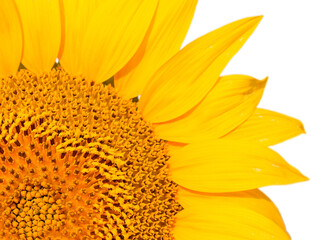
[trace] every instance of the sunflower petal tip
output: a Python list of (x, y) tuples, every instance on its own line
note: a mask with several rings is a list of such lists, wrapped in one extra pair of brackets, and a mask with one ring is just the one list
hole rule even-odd
[(297, 133), (296, 137), (297, 136), (301, 134), (306, 134), (306, 131), (303, 123), (298, 119), (294, 119), (296, 124), (297, 129)]
[(268, 81), (269, 77), (268, 76), (266, 77), (262, 80), (261, 81), (263, 85), (263, 87), (265, 87)]
[(265, 88), (269, 77), (267, 77), (261, 80), (257, 81), (257, 85), (259, 88), (260, 89), (264, 89)]
[(246, 17), (243, 19), (240, 20), (247, 20), (247, 22), (251, 22), (253, 26), (254, 28), (254, 26), (256, 27), (261, 21), (263, 17), (263, 15), (260, 15), (256, 16), (252, 16)]
[(301, 178), (303, 183), (305, 181), (309, 181), (310, 179), (306, 176), (302, 175)]
[(257, 15), (259, 16), (254, 16), (249, 18), (253, 25), (253, 29), (257, 28), (257, 27), (261, 21), (263, 17), (263, 15)]
[(308, 177), (299, 172), (300, 173), (297, 173), (293, 182), (294, 183), (298, 183), (308, 181), (310, 180)]
[(253, 19), (256, 20), (257, 24), (258, 23), (262, 20), (264, 16), (262, 15), (257, 15), (259, 16), (254, 16)]
[(307, 133), (304, 126), (302, 122), (300, 122), (300, 128), (302, 132), (302, 134), (306, 134)]

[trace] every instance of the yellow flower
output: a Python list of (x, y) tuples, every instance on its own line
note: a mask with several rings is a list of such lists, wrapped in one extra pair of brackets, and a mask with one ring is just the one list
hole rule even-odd
[[(303, 125), (297, 120), (284, 115), (256, 107), (262, 95), (266, 80), (259, 80), (243, 75), (219, 76), (226, 65), (254, 31), (262, 17), (250, 17), (231, 23), (200, 38), (179, 50), (190, 24), (197, 0), (101, 0), (78, 1), (74, 0), (2, 0), (0, 10), (0, 221), (0, 239), (96, 239), (119, 240), (123, 239), (228, 240), (247, 239), (251, 240), (290, 239), (276, 206), (257, 188), (264, 186), (298, 182), (308, 179), (268, 147), (304, 132)], [(57, 56), (61, 66), (54, 66)], [(18, 70), (21, 62), (25, 68)]]

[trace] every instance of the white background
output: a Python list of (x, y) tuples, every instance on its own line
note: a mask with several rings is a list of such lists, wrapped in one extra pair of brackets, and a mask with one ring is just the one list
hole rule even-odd
[[(221, 26), (244, 17), (264, 15), (263, 19), (254, 33), (237, 55), (230, 62), (222, 74), (247, 74), (259, 79), (269, 76), (268, 82), (260, 107), (280, 112), (298, 118), (304, 123), (307, 134), (299, 136), (288, 141), (272, 147), (276, 150), (291, 164), (300, 170), (305, 175), (311, 178), (311, 86), (311, 77), (310, 73), (311, 65), (311, 0), (199, 0), (195, 15), (184, 45), (205, 34)], [(288, 230), (293, 240), (311, 240), (311, 181), (284, 186), (278, 186), (266, 187), (262, 189), (276, 204), (280, 210)]]

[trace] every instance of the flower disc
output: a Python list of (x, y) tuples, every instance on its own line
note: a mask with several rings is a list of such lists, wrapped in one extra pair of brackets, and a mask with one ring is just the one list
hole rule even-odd
[(112, 87), (87, 82), (84, 78), (71, 76), (59, 68), (48, 73), (37, 75), (22, 69), (16, 77), (0, 78), (0, 210), (0, 239), (121, 239), (172, 239), (171, 230), (175, 215), (182, 209), (175, 199), (177, 185), (168, 178), (167, 162), (168, 158), (165, 142), (156, 138), (150, 124), (145, 121), (137, 110), (136, 103), (120, 98)]

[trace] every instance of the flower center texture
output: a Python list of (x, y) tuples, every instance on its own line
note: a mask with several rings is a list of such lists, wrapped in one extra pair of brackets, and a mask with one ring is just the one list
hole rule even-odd
[(105, 239), (109, 240), (132, 239), (172, 239), (172, 231), (175, 215), (182, 209), (176, 200), (177, 185), (169, 179), (167, 162), (169, 157), (165, 142), (155, 136), (150, 124), (143, 119), (134, 102), (122, 99), (110, 85), (95, 84), (86, 80), (82, 77), (69, 75), (62, 68), (57, 68), (48, 73), (37, 75), (25, 70), (18, 71), (18, 75), (0, 79), (0, 239), (25, 239), (29, 240), (46, 239)]

